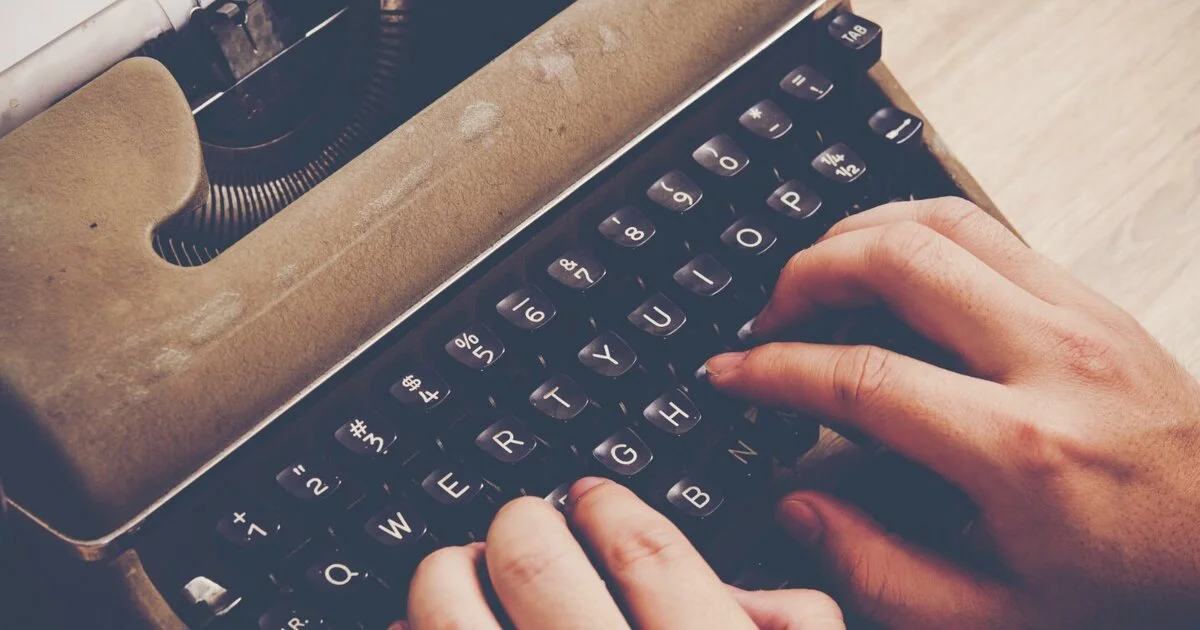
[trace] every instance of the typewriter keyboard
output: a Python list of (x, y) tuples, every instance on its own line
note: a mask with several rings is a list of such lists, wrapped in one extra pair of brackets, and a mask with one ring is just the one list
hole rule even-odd
[(742, 346), (737, 330), (765, 304), (781, 265), (846, 215), (892, 200), (962, 194), (922, 144), (923, 120), (890, 102), (865, 73), (880, 59), (881, 27), (845, 12), (801, 23), (684, 109), (520, 233), (258, 436), (232, 454), (147, 525), (139, 550), (152, 578), (183, 618), (195, 628), (336, 629), (383, 628), (404, 615), (407, 581), (419, 561), (433, 549), (480, 539), (499, 505), (526, 494), (562, 505), (568, 484), (584, 475), (602, 475), (626, 484), (680, 525), (727, 578), (753, 581), (762, 566), (746, 516), (769, 494), (774, 471), (793, 463), (818, 441), (819, 421), (722, 398), (696, 380), (695, 371), (713, 354)]

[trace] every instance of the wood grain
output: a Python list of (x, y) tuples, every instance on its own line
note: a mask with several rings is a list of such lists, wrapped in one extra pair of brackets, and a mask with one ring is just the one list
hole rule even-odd
[(1150, 3), (1102, 0), (854, 0), (855, 10), (885, 27), (885, 60), (951, 147), (1031, 245), (1131, 312), (1196, 374), (1200, 374), (1200, 166), (1200, 36), (1200, 0), (1166, 0)]

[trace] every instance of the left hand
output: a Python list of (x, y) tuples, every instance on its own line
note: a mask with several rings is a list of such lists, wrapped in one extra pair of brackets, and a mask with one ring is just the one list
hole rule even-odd
[(502, 508), (493, 521), (485, 543), (437, 550), (420, 564), (410, 586), (407, 626), (413, 630), (464, 628), (483, 630), (515, 626), (518, 630), (648, 628), (716, 628), (732, 630), (846, 630), (840, 610), (830, 597), (815, 591), (747, 592), (724, 585), (676, 526), (617, 483), (589, 477), (574, 484), (569, 495), (565, 519), (544, 499), (520, 498)]

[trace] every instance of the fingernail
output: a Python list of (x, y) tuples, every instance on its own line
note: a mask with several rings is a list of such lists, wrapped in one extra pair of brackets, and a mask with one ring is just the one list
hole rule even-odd
[(568, 497), (564, 509), (569, 512), (583, 495), (590, 490), (598, 486), (610, 483), (608, 479), (597, 477), (585, 477), (574, 483), (568, 492)]
[(822, 537), (824, 525), (812, 504), (802, 499), (785, 499), (780, 508), (780, 519), (784, 528), (795, 538), (806, 545), (815, 545)]
[(720, 376), (734, 369), (744, 361), (745, 353), (739, 352), (720, 354), (711, 358), (695, 373), (695, 378), (700, 381), (709, 381), (715, 376)]
[(744, 343), (748, 343), (754, 339), (754, 327), (756, 318), (752, 318), (743, 325), (737, 332), (737, 338)]

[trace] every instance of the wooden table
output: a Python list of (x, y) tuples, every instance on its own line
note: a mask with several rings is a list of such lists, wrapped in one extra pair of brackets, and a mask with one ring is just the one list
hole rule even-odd
[(1130, 311), (1195, 373), (1200, 376), (1200, 36), (1200, 0), (1126, 1), (1122, 0), (854, 0), (855, 10), (885, 27), (884, 58), (945, 139), (1030, 244)]

